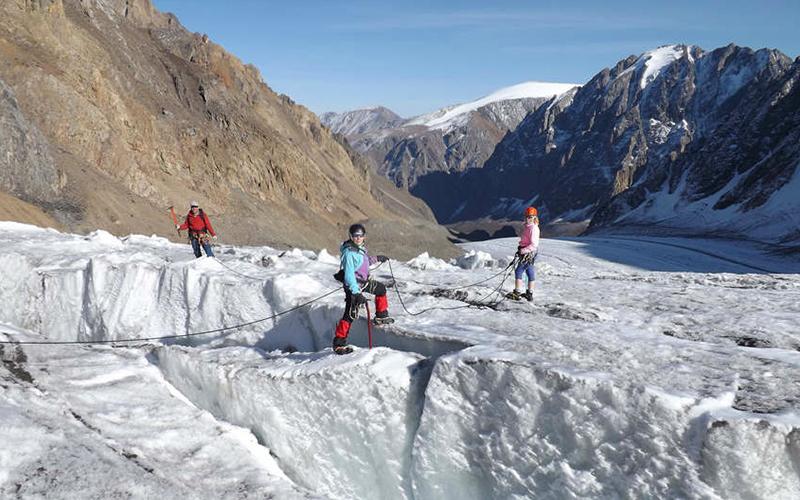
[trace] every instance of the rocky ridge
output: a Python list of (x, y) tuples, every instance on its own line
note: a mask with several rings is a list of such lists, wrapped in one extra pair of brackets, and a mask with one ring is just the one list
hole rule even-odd
[[(322, 115), (322, 122), (335, 132), (342, 133), (357, 151), (369, 158), (375, 171), (391, 180), (398, 186), (413, 190), (419, 179), (433, 172), (460, 172), (473, 168), (480, 168), (491, 154), (495, 146), (507, 132), (515, 128), (526, 115), (546, 102), (553, 96), (568, 90), (574, 85), (536, 82), (527, 82), (497, 91), (476, 101), (446, 107), (421, 116), (403, 120), (386, 108), (375, 108), (338, 114), (328, 113)], [(436, 201), (421, 197), (430, 204)]]
[[(310, 111), (268, 88), (255, 67), (246, 65), (201, 34), (188, 32), (172, 14), (161, 13), (147, 0), (16, 0), (0, 4), (0, 119), (13, 125), (0, 133), (0, 146), (11, 152), (11, 162), (0, 164), (0, 188), (12, 197), (29, 202), (56, 219), (63, 228), (74, 231), (102, 228), (118, 234), (147, 231), (174, 235), (165, 207), (176, 205), (182, 214), (190, 199), (200, 199), (228, 243), (335, 246), (352, 220), (366, 220), (395, 227), (409, 234), (415, 234), (444, 254), (453, 252), (444, 231), (417, 210), (399, 213), (387, 210), (373, 195), (368, 169), (354, 166), (349, 154)], [(415, 203), (399, 189), (393, 196)]]
[(483, 169), (456, 175), (438, 174), (424, 178), (414, 192), (439, 202), (431, 205), (440, 222), (476, 220), (484, 217), (518, 219), (521, 207), (531, 203), (539, 206), (545, 222), (590, 222), (591, 230), (642, 226), (680, 232), (752, 237), (777, 242), (797, 241), (800, 236), (794, 215), (800, 207), (800, 146), (797, 140), (800, 130), (798, 71), (800, 64), (776, 50), (757, 50), (731, 45), (707, 52), (695, 46), (675, 45), (629, 57), (598, 73), (579, 89), (535, 110), (501, 141)]

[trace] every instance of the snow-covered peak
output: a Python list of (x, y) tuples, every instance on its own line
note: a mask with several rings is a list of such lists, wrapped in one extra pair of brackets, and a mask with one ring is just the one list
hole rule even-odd
[(679, 45), (669, 45), (660, 47), (656, 49), (645, 53), (640, 59), (644, 67), (644, 71), (640, 83), (642, 90), (652, 81), (656, 78), (664, 67), (681, 58), (684, 54), (688, 54), (685, 46)]
[(322, 114), (320, 117), (321, 122), (333, 131), (347, 136), (362, 134), (386, 128), (390, 128), (399, 125), (403, 122), (403, 118), (398, 115), (389, 109), (381, 106), (366, 108), (340, 113), (329, 112)]
[(528, 98), (547, 98), (559, 95), (579, 85), (576, 84), (530, 81), (500, 89), (477, 100), (457, 105), (446, 107), (430, 113), (412, 119), (405, 125), (420, 125), (435, 129), (446, 128), (456, 119), (468, 113), (492, 103), (509, 100)]
[(692, 46), (678, 45), (665, 45), (644, 53), (637, 59), (635, 63), (623, 71), (619, 76), (642, 70), (642, 75), (640, 81), (640, 88), (643, 90), (658, 77), (662, 70), (667, 66), (685, 56), (690, 62), (694, 61), (691, 52)]

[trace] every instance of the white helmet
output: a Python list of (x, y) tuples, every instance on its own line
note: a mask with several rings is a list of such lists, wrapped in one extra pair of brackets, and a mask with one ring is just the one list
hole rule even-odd
[(191, 201), (190, 205), (190, 209), (192, 207), (199, 207), (199, 205), (197, 201)]

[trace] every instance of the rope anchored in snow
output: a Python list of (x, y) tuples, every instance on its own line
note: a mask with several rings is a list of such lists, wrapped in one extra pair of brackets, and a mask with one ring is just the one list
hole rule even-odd
[[(130, 338), (110, 340), (76, 341), (0, 341), (0, 345), (83, 345), (104, 344), (129, 343), (173, 339), (197, 336), (224, 332), (238, 329), (273, 319), (305, 307), (339, 291), (338, 287), (315, 298), (291, 308), (274, 314), (267, 317), (235, 325), (222, 327), (204, 331), (181, 334), (162, 336), (139, 338)], [(12, 335), (7, 332), (0, 332), (8, 336)]]
[[(472, 284), (455, 287), (443, 290), (457, 290), (472, 287), (486, 282), (500, 275), (505, 275), (498, 286), (493, 289), (487, 294), (472, 303), (458, 306), (447, 307), (437, 306), (426, 308), (416, 312), (409, 311), (404, 302), (398, 287), (394, 287), (399, 301), (404, 311), (411, 316), (417, 316), (432, 310), (454, 310), (472, 307), (488, 307), (493, 308), (505, 300), (505, 296), (500, 293), (500, 300), (483, 302), (491, 297), (501, 291), (504, 284), (513, 271), (513, 267), (517, 260), (516, 256), (504, 269), (488, 278)], [(389, 262), (390, 273), (393, 281), (397, 281), (394, 275), (390, 260)]]
[[(274, 314), (267, 317), (239, 324), (201, 331), (182, 334), (148, 337), (78, 341), (22, 341), (0, 340), (0, 345), (88, 345), (132, 343), (186, 338), (236, 330), (276, 318), (308, 306), (339, 291), (339, 286), (315, 298), (286, 310)], [(482, 303), (501, 289), (511, 272), (512, 266), (516, 261), (516, 257), (506, 268), (484, 280), (472, 284), (451, 288), (455, 290), (475, 286), (483, 283), (505, 273), (504, 277), (500, 284), (489, 293), (474, 303), (451, 307), (444, 307), (438, 306), (424, 309), (415, 313), (408, 310), (396, 285), (394, 287), (400, 303), (405, 312), (411, 316), (416, 316), (432, 310), (453, 310), (471, 307), (493, 307), (503, 301), (504, 297), (497, 301), (493, 302)], [(240, 273), (232, 268), (217, 260), (222, 266), (239, 275), (251, 279), (264, 279), (250, 276)], [(390, 261), (388, 261), (390, 272), (393, 282), (397, 283)], [(12, 336), (10, 332), (0, 332), (7, 336)], [(380, 268), (383, 263), (376, 266), (373, 270)]]

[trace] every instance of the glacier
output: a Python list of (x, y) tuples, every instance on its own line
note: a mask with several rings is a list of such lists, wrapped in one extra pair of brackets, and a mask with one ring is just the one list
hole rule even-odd
[[(374, 269), (376, 279), (396, 282), (388, 294), (396, 325), (373, 328), (374, 349), (367, 348), (367, 324), (360, 318), (353, 327), (354, 354), (334, 357), (329, 348), (333, 327), (344, 306), (332, 276), (338, 261), (327, 251), (219, 246), (216, 259), (194, 259), (188, 247), (154, 236), (115, 237), (101, 230), (84, 236), (0, 221), (0, 299), (0, 423), (0, 496), (27, 498), (189, 497), (194, 498), (668, 498), (798, 498), (800, 489), (800, 365), (800, 265), (794, 257), (769, 254), (755, 243), (676, 238), (610, 237), (544, 239), (537, 263), (538, 286), (533, 304), (501, 301), (496, 291), (515, 248), (515, 238), (463, 244), (467, 257), (447, 263), (427, 256)], [(39, 344), (79, 341), (87, 344)]]

